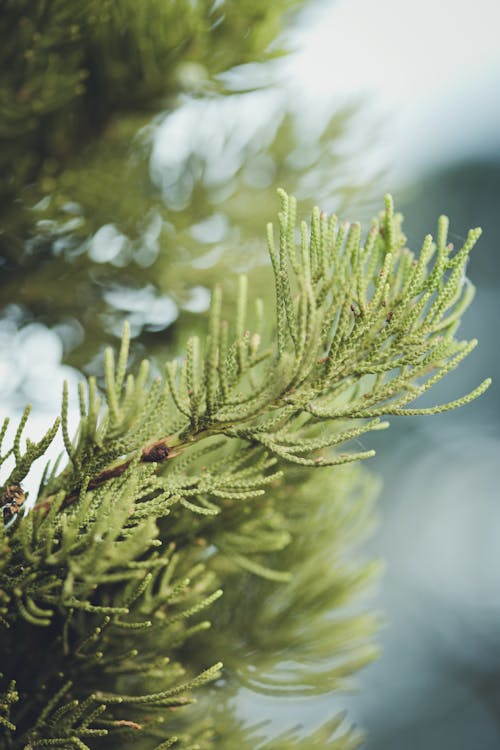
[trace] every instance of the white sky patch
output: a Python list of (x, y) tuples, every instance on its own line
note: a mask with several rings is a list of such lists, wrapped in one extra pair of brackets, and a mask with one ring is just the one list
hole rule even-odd
[(311, 104), (319, 99), (341, 102), (364, 97), (367, 107), (366, 127), (383, 118), (382, 140), (391, 163), (398, 163), (398, 168), (435, 165), (456, 157), (485, 154), (500, 146), (500, 3), (496, 0), (477, 0), (473, 3), (462, 0), (391, 0), (330, 0), (309, 10), (291, 35), (298, 52), (285, 63), (284, 77), (301, 91), (301, 97)]
[[(63, 381), (67, 380), (69, 391), (68, 428), (70, 435), (74, 435), (79, 424), (78, 383), (83, 379), (76, 369), (62, 364), (63, 345), (61, 339), (54, 331), (39, 323), (31, 323), (19, 329), (15, 320), (7, 318), (0, 322), (0, 426), (5, 418), (9, 418), (10, 422), (4, 441), (4, 452), (12, 444), (25, 403), (31, 403), (33, 407), (23, 434), (21, 445), (24, 451), (26, 436), (33, 441), (40, 440), (60, 413)], [(34, 501), (45, 463), (54, 461), (64, 448), (60, 429), (46, 454), (35, 462), (28, 475), (22, 482), (23, 488), (30, 493), (30, 502)], [(6, 481), (15, 462), (12, 455), (0, 468), (0, 486)]]
[(210, 305), (211, 293), (209, 289), (198, 285), (193, 287), (189, 291), (189, 295), (186, 301), (182, 305), (182, 309), (192, 313), (202, 313), (207, 311)]

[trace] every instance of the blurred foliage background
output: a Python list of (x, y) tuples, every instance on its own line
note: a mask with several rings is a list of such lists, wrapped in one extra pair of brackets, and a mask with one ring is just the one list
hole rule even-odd
[(214, 281), (229, 276), (226, 270), (253, 269), (258, 283), (264, 283), (262, 229), (274, 213), (276, 186), (283, 185), (306, 201), (304, 209), (323, 198), (342, 209), (367, 187), (347, 178), (349, 155), (336, 153), (355, 115), (352, 105), (335, 112), (313, 133), (301, 124), (301, 114), (284, 91), (271, 61), (281, 52), (275, 37), (298, 3), (286, 0), (275, 3), (167, 2), (149, 0), (138, 7), (130, 2), (86, 4), (75, 17), (66, 3), (3, 3), (0, 34), (7, 40), (1, 52), (3, 74), (0, 89), (3, 129), (0, 133), (2, 216), (2, 305), (16, 304), (26, 322), (32, 318), (48, 326), (65, 325), (67, 362), (80, 368), (87, 366), (103, 344), (115, 339), (125, 315), (149, 352), (175, 339), (181, 328), (173, 324), (181, 314), (187, 325), (197, 327), (196, 315), (207, 310), (208, 292)]

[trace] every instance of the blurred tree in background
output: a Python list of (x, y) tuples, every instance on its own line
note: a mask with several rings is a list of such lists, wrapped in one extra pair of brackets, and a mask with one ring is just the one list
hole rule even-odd
[[(3, 259), (3, 304), (21, 305), (25, 316), (52, 326), (63, 322), (73, 329), (73, 339), (79, 342), (66, 361), (79, 367), (87, 366), (102, 342), (116, 340), (123, 316), (129, 314), (134, 334), (145, 333), (148, 354), (161, 340), (146, 333), (168, 329), (169, 338), (180, 329), (171, 325), (182, 312), (188, 326), (196, 325), (196, 313), (207, 310), (209, 287), (232, 267), (254, 269), (260, 283), (266, 283), (258, 269), (263, 259), (260, 231), (268, 219), (276, 185), (284, 184), (312, 205), (323, 197), (340, 208), (361, 187), (346, 178), (347, 157), (337, 154), (335, 144), (348, 131), (352, 111), (341, 111), (313, 138), (300, 128), (300, 117), (280, 91), (270, 60), (280, 53), (274, 41), (285, 17), (298, 3), (285, 0), (275, 3), (164, 2), (87, 4), (75, 15), (67, 4), (2, 3), (2, 56), (0, 158), (2, 162), (2, 230), (0, 248)], [(238, 76), (216, 76), (230, 69), (244, 72)]]

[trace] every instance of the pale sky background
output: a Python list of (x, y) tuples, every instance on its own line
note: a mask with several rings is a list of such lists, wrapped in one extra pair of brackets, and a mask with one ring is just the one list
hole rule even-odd
[(322, 98), (334, 97), (337, 102), (363, 96), (374, 123), (381, 117), (384, 123), (383, 142), (378, 158), (397, 166), (396, 171), (400, 176), (406, 170), (444, 163), (461, 155), (481, 156), (500, 146), (500, 2), (496, 0), (393, 0), (327, 0), (309, 9), (292, 35), (301, 51), (285, 64), (285, 76), (303, 91), (312, 104)]

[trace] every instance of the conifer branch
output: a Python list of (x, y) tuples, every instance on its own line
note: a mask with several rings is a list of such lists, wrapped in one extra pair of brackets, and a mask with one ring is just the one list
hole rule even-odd
[[(390, 197), (386, 197), (385, 210), (363, 238), (359, 224), (345, 225), (315, 209), (309, 230), (303, 221), (296, 241), (296, 201), (280, 190), (279, 239), (268, 226), (267, 237), (275, 283), (276, 311), (274, 330), (264, 332), (262, 303), (249, 313), (247, 280), (241, 277), (235, 326), (222, 319), (222, 289), (214, 289), (207, 340), (190, 337), (182, 363), (167, 362), (164, 375), (150, 382), (148, 362), (142, 362), (137, 375), (127, 374), (129, 331), (126, 325), (117, 361), (110, 349), (105, 356), (105, 388), (101, 394), (93, 377), (78, 390), (80, 425), (73, 437), (68, 428), (69, 390), (64, 386), (60, 424), (67, 460), (46, 467), (33, 510), (24, 513), (20, 485), (34, 461), (45, 454), (59, 427), (58, 419), (39, 442), (21, 443), (29, 412), (23, 414), (12, 444), (0, 460), (13, 456), (16, 463), (2, 490), (5, 525), (0, 523), (0, 623), (11, 632), (20, 625), (48, 634), (60, 626), (61, 638), (47, 645), (49, 655), (62, 655), (80, 682), (65, 681), (48, 666), (48, 677), (32, 696), (22, 694), (18, 728), (15, 685), (0, 695), (0, 727), (16, 735), (11, 747), (89, 747), (86, 739), (112, 733), (149, 733), (167, 747), (177, 744), (177, 735), (159, 734), (156, 709), (174, 709), (191, 703), (190, 691), (219, 675), (219, 662), (201, 672), (192, 668), (187, 675), (174, 657), (185, 641), (209, 626), (198, 617), (222, 595), (215, 569), (232, 566), (264, 580), (293, 587), (301, 577), (266, 558), (287, 548), (292, 535), (282, 517), (267, 506), (266, 492), (292, 471), (292, 466), (333, 466), (369, 458), (373, 450), (349, 451), (349, 445), (367, 432), (386, 428), (385, 414), (434, 414), (469, 403), (490, 385), (487, 379), (465, 396), (434, 407), (412, 408), (410, 404), (456, 367), (476, 345), (454, 339), (460, 316), (473, 296), (464, 274), (468, 256), (480, 234), (471, 230), (463, 247), (454, 253), (447, 243), (447, 222), (440, 218), (436, 244), (428, 235), (418, 256), (409, 251)], [(374, 655), (359, 645), (374, 626), (367, 622), (352, 636), (352, 649), (323, 679), (331, 686), (345, 685), (346, 678)], [(339, 591), (355, 590), (357, 577), (349, 574), (339, 581)], [(315, 590), (317, 559), (307, 570), (307, 590)], [(269, 692), (281, 690), (281, 675), (265, 679)], [(144, 689), (154, 674), (160, 680), (158, 691)], [(344, 623), (338, 624), (339, 639), (346, 643)], [(158, 647), (165, 658), (158, 677)], [(102, 679), (98, 690), (90, 678), (97, 673)], [(351, 732), (338, 747), (349, 747)], [(120, 689), (137, 681), (138, 690)]]
[[(394, 214), (391, 197), (386, 197), (386, 209), (362, 243), (360, 227), (343, 225), (314, 210), (309, 236), (303, 222), (300, 248), (294, 246), (296, 202), (281, 190), (280, 240), (276, 246), (270, 225), (266, 234), (274, 273), (277, 305), (276, 346), (262, 347), (259, 334), (246, 333), (247, 283), (242, 276), (233, 343), (227, 347), (227, 324), (221, 320), (221, 289), (214, 290), (207, 343), (202, 354), (199, 338), (191, 337), (180, 373), (175, 362), (167, 363), (165, 380), (147, 387), (145, 364), (136, 380), (130, 375), (124, 390), (129, 334), (125, 325), (117, 369), (111, 350), (105, 356), (107, 412), (97, 422), (100, 405), (93, 381), (89, 382), (87, 410), (81, 393), (82, 426), (78, 443), (74, 447), (67, 433), (67, 391), (63, 398), (62, 422), (65, 447), (75, 470), (49, 480), (37, 507), (47, 510), (58, 487), (72, 485), (63, 505), (76, 501), (84, 478), (79, 467), (84, 466), (88, 492), (121, 475), (130, 465), (132, 457), (110, 465), (113, 455), (139, 455), (139, 461), (161, 463), (196, 443), (217, 434), (260, 444), (280, 459), (310, 465), (328, 465), (371, 456), (371, 452), (324, 456), (323, 451), (382, 425), (372, 420), (385, 414), (433, 414), (468, 403), (487, 389), (489, 379), (465, 396), (446, 404), (422, 410), (404, 408), (454, 368), (475, 344), (456, 341), (453, 334), (459, 317), (471, 298), (471, 288), (464, 276), (466, 261), (481, 232), (471, 229), (463, 246), (452, 258), (446, 240), (447, 222), (440, 218), (437, 246), (428, 234), (417, 258), (405, 246), (400, 216)], [(20, 435), (28, 414), (23, 415), (13, 450), (19, 452)], [(325, 422), (330, 423), (328, 437), (314, 436)], [(372, 422), (349, 427), (345, 420), (368, 419)], [(292, 441), (289, 428), (300, 423)], [(178, 428), (166, 437), (176, 420)]]

